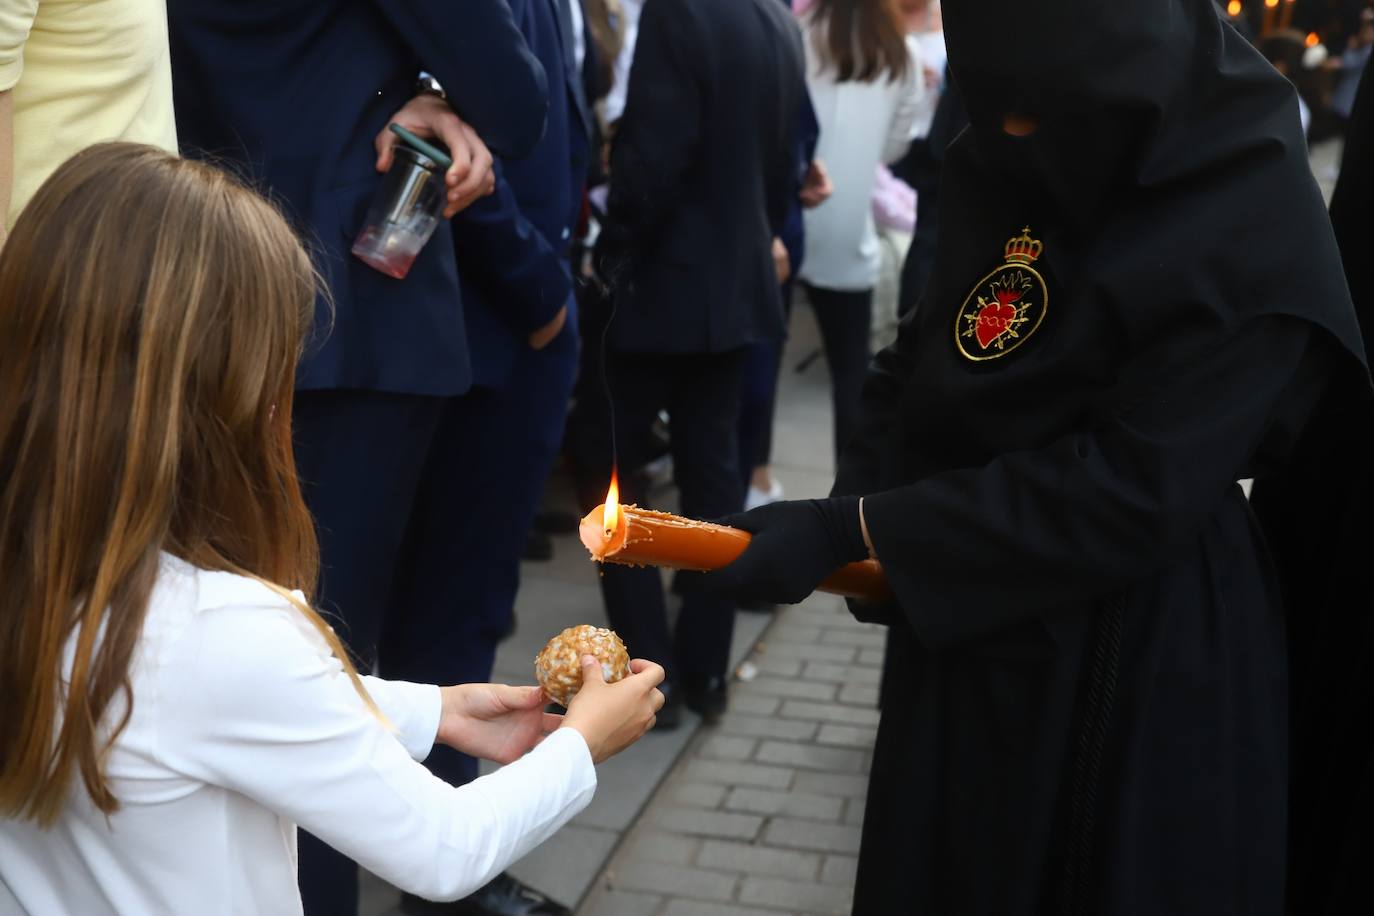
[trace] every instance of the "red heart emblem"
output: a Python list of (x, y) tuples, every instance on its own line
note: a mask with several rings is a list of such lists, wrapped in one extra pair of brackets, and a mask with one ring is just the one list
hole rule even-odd
[[(988, 303), (978, 313), (975, 332), (980, 345), (985, 350), (998, 338), (1012, 328), (1012, 320), (1016, 317), (1017, 309), (1007, 301), (1003, 301), (1002, 291), (998, 291), (998, 301)], [(1011, 301), (1019, 299), (1021, 295), (1017, 294)]]

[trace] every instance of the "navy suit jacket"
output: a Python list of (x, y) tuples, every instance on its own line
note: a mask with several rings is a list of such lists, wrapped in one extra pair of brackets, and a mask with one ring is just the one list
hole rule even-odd
[(783, 336), (781, 300), (771, 249), (797, 191), (797, 121), (805, 91), (803, 43), (797, 22), (777, 0), (647, 0), (641, 14), (625, 108), (612, 149), (607, 214), (596, 251), (600, 274), (612, 285), (617, 312), (608, 334), (612, 350), (642, 353), (716, 353)]
[(581, 209), (582, 191), (588, 167), (590, 116), (572, 48), (572, 36), (561, 34), (558, 0), (509, 0), (515, 21), (548, 76), (550, 89), (545, 134), (526, 158), (500, 161), (496, 191), (458, 214), (452, 222), (475, 384), (498, 389), (508, 384), (516, 357), (531, 332), (548, 323), (571, 298), (572, 282), (566, 257)]
[(229, 163), (277, 200), (310, 244), (333, 297), (333, 311), (322, 301), (317, 307), (316, 331), (297, 378), (302, 389), (362, 389), (428, 395), (456, 395), (468, 389), (472, 377), (450, 227), (442, 223), (404, 280), (389, 279), (348, 253), (380, 178), (375, 169), (375, 136), (410, 98), (420, 69), (435, 74), (456, 109), (498, 154), (517, 156), (530, 152), (542, 134), (548, 98), (544, 70), (527, 49), (504, 0), (169, 0), (168, 8), (178, 132), (185, 153)]

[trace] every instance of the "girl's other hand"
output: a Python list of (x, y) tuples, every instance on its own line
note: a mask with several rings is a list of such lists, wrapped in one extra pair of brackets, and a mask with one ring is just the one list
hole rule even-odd
[(517, 760), (563, 724), (563, 716), (545, 713), (546, 698), (538, 686), (518, 687), (500, 684), (464, 684), (441, 689), (442, 709), (437, 741), (469, 755), (503, 764)]

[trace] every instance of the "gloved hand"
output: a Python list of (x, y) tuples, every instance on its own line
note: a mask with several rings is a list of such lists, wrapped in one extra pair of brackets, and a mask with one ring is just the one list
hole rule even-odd
[(717, 520), (718, 524), (740, 528), (754, 535), (750, 545), (734, 563), (718, 571), (704, 574), (698, 582), (701, 589), (729, 595), (744, 604), (798, 603), (812, 593), (825, 578), (844, 565), (868, 558), (869, 552), (862, 533), (859, 496), (846, 496), (821, 499), (775, 502), (741, 514)]

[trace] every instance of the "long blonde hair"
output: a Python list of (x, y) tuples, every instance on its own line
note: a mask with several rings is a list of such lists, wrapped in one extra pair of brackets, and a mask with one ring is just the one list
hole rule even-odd
[[(129, 673), (163, 550), (197, 567), (255, 577), (280, 590), (313, 590), (319, 565), (314, 525), (301, 497), (292, 453), (291, 411), (295, 366), (312, 317), (318, 279), (307, 255), (282, 217), (265, 201), (222, 171), (144, 146), (111, 142), (89, 148), (58, 168), (24, 209), (0, 255), (0, 814), (50, 824), (57, 818), (78, 774), (95, 805), (107, 814), (119, 808), (104, 775), (104, 761), (133, 709)], [(368, 706), (375, 710), (334, 632), (306, 605), (297, 603), (336, 653)], [(117, 722), (103, 722), (118, 692), (127, 699)], [(63, 669), (67, 642), (75, 647), (69, 671)]]

